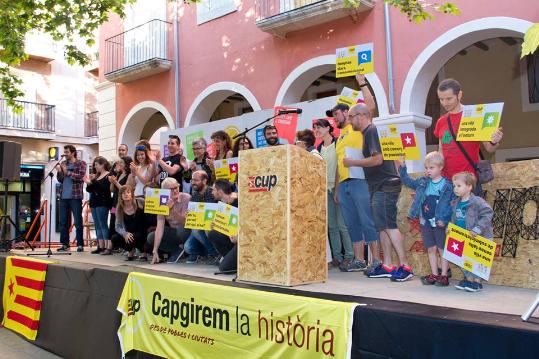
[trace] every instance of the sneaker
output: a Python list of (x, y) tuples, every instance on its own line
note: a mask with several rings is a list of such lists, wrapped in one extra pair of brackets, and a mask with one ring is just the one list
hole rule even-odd
[(187, 258), (187, 259), (185, 263), (188, 264), (193, 264), (198, 262), (199, 256), (195, 254), (190, 254)]
[(344, 262), (346, 262), (347, 261), (343, 261), (343, 265), (339, 267), (341, 271), (346, 272), (351, 272), (364, 271), (367, 267), (365, 262), (361, 260), (354, 259), (352, 260), (348, 260), (345, 267)]
[(455, 288), (461, 290), (465, 290), (465, 287), (468, 285), (469, 281), (465, 279), (464, 279), (460, 281), (459, 282), (456, 286), (455, 284)]
[[(447, 277), (449, 278), (453, 277), (452, 276), (451, 268), (448, 268)], [(441, 275), (442, 273), (442, 272), (441, 268), (438, 268), (438, 275)]]
[(423, 285), (433, 285), (438, 281), (439, 277), (438, 275), (430, 274), (426, 276), (422, 276), (420, 279)]
[(83, 246), (78, 246), (77, 248), (77, 252), (83, 252), (84, 251)]
[(109, 249), (103, 249), (100, 254), (101, 255), (111, 255), (113, 254), (111, 250)]
[(468, 282), (466, 286), (464, 286), (464, 290), (468, 291), (469, 292), (476, 292), (482, 289), (483, 289), (483, 287), (481, 283), (469, 281)]
[(368, 272), (366, 272), (367, 277), (372, 278), (388, 278), (392, 277), (392, 274), (396, 272), (395, 266), (391, 267), (387, 267), (383, 264), (379, 264), (379, 265)]
[(65, 245), (62, 245), (61, 247), (57, 249), (57, 252), (66, 252), (70, 251), (70, 247)]
[(436, 280), (437, 281), (433, 284), (440, 287), (445, 287), (449, 285), (449, 278), (448, 276), (444, 276), (440, 275)]
[(391, 281), (398, 282), (403, 282), (412, 278), (413, 277), (413, 273), (410, 267), (408, 266), (402, 265), (396, 270), (398, 271), (393, 272), (390, 278)]
[(101, 248), (99, 247), (94, 250), (90, 252), (92, 253), (90, 254), (99, 254), (104, 251), (104, 248)]
[(340, 263), (339, 268), (342, 272), (347, 272), (347, 268), (349, 267), (351, 262), (352, 262), (352, 259), (348, 258), (346, 258)]
[(179, 247), (178, 250), (170, 254), (167, 261), (168, 264), (172, 264), (177, 263), (179, 259), (180, 259), (184, 252), (185, 251), (180, 251)]

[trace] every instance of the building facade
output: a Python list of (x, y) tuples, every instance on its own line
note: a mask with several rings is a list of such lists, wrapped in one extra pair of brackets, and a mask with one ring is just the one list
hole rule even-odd
[[(148, 138), (159, 128), (177, 129), (206, 124), (252, 112), (246, 117), (251, 124), (264, 118), (274, 106), (300, 104), (304, 111), (299, 125), (308, 127), (312, 117), (322, 117), (344, 86), (357, 87), (352, 78), (336, 79), (335, 74), (336, 48), (366, 43), (374, 43), (374, 71), (367, 79), (378, 104), (378, 122), (414, 123), (423, 152), (438, 143), (432, 134), (433, 122), (442, 114), (436, 95), (436, 87), (441, 78), (454, 77), (463, 84), (464, 104), (505, 102), (502, 122), (505, 138), (493, 160), (498, 162), (539, 157), (539, 139), (530, 128), (537, 128), (539, 105), (537, 66), (537, 56), (520, 59), (520, 47), (525, 31), (539, 19), (539, 9), (533, 0), (522, 0), (516, 5), (499, 0), (455, 1), (462, 11), (460, 16), (438, 14), (435, 20), (416, 25), (394, 9), (385, 7), (382, 0), (361, 0), (359, 8), (349, 9), (342, 0), (313, 1), (265, 0), (239, 2), (231, 0), (203, 1), (196, 5), (185, 5), (181, 2), (139, 0), (128, 12), (125, 20), (114, 17), (100, 29), (100, 83), (97, 88), (100, 129), (100, 153), (112, 155), (118, 143), (132, 144), (140, 138)], [(413, 165), (415, 169), (422, 169), (419, 161)]]

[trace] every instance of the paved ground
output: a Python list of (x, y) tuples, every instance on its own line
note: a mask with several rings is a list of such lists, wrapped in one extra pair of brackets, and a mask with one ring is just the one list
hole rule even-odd
[(0, 327), (0, 359), (61, 359), (61, 357), (55, 355), (32, 344), (13, 332), (2, 327)]

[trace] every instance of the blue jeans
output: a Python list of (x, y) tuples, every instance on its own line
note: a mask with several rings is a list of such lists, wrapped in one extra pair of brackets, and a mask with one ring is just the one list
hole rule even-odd
[(192, 230), (190, 236), (187, 240), (184, 246), (185, 251), (189, 254), (199, 255), (204, 256), (217, 256), (218, 254), (214, 246), (208, 239), (205, 231), (199, 230)]
[(370, 196), (366, 180), (362, 179), (349, 179), (339, 183), (338, 198), (344, 220), (351, 238), (352, 243), (357, 243), (364, 239), (367, 244), (379, 240), (379, 235), (375, 228), (372, 215), (370, 201)]
[(109, 209), (106, 207), (91, 207), (91, 212), (94, 223), (96, 234), (98, 240), (110, 240), (109, 234), (108, 217)]
[[(351, 239), (344, 221), (340, 205), (334, 202), (333, 192), (328, 191), (328, 224), (329, 238), (331, 246), (333, 258), (338, 260), (341, 262), (345, 259), (351, 259), (354, 257)], [(342, 252), (344, 247), (344, 258)]]
[(76, 234), (77, 246), (84, 246), (83, 236), (82, 213), (82, 199), (60, 199), (59, 203), (60, 241), (64, 246), (69, 246), (69, 229), (68, 225), (69, 221), (69, 218), (72, 212), (76, 230)]

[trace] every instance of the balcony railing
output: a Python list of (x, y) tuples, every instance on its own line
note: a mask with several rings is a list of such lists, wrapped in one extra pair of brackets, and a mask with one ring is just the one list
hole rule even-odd
[(130, 81), (168, 70), (171, 66), (171, 63), (168, 42), (169, 33), (171, 28), (171, 23), (164, 21), (155, 19), (119, 34), (111, 37), (105, 40), (105, 76), (109, 81), (118, 82), (126, 82)]
[(85, 137), (94, 137), (98, 135), (98, 111), (93, 111), (95, 112), (86, 113), (85, 120), (85, 131), (84, 133)]
[(0, 127), (4, 128), (32, 130), (38, 131), (53, 132), (55, 131), (55, 106), (51, 105), (24, 101), (15, 101), (18, 105), (22, 106), (22, 113), (15, 113), (11, 107), (7, 105), (7, 100), (3, 99), (0, 99)]
[(280, 37), (284, 37), (289, 32), (300, 30), (323, 23), (349, 16), (356, 19), (359, 13), (371, 10), (375, 5), (375, 0), (359, 0), (359, 5), (356, 7), (350, 7), (345, 0), (256, 0), (256, 25), (262, 30), (273, 34)]

